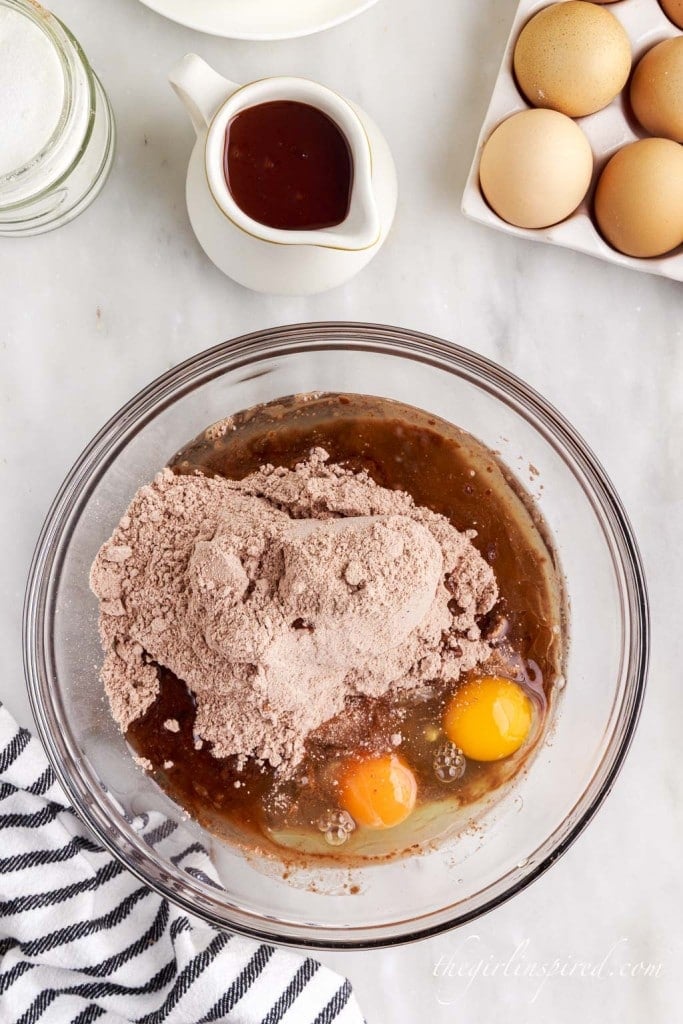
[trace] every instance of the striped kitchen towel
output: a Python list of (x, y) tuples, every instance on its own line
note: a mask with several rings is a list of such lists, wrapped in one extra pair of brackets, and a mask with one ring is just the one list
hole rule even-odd
[[(224, 1021), (242, 1024), (357, 1024), (363, 1020), (348, 981), (309, 958), (206, 926), (185, 914), (145, 886), (98, 845), (69, 806), (38, 741), (16, 723), (0, 703), (0, 1024), (126, 1024), (205, 1024)], [(149, 815), (137, 822), (147, 841), (171, 853), (175, 827), (163, 817)], [(215, 878), (211, 862), (196, 842), (174, 854), (183, 866)]]

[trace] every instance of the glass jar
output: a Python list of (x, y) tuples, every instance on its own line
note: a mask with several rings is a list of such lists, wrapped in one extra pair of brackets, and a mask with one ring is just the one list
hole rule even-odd
[[(16, 136), (9, 136), (5, 147), (5, 164), (0, 171), (0, 235), (30, 235), (45, 232), (70, 221), (86, 208), (99, 193), (109, 173), (114, 152), (115, 130), (112, 111), (106, 95), (76, 39), (56, 17), (32, 0), (0, 0), (0, 27), (4, 20), (8, 36), (2, 58), (5, 65), (6, 84), (13, 85), (18, 95), (12, 98)], [(50, 117), (45, 105), (55, 104), (55, 121), (43, 121), (43, 137), (36, 152), (22, 154), (16, 167), (6, 166), (13, 150), (18, 154), (31, 147), (30, 137), (22, 135), (20, 103), (22, 83), (32, 90), (32, 99), (39, 101), (44, 117)], [(22, 66), (33, 57), (36, 70), (21, 74)], [(27, 132), (35, 128), (37, 143), (42, 127), (28, 124)], [(27, 18), (31, 27), (23, 26), (18, 18)], [(8, 62), (16, 61), (17, 74)], [(14, 54), (12, 50), (12, 31), (14, 35)]]

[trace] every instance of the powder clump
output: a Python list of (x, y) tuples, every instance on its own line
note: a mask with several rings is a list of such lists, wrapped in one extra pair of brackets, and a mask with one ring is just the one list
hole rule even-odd
[(416, 505), (408, 494), (379, 487), (370, 477), (329, 463), (327, 453), (315, 448), (308, 459), (292, 470), (267, 466), (239, 481), (193, 475), (177, 476), (167, 469), (138, 491), (112, 537), (101, 548), (91, 569), (91, 586), (100, 602), (100, 633), (105, 655), (102, 677), (115, 719), (123, 731), (147, 710), (159, 693), (158, 666), (164, 666), (185, 682), (196, 698), (195, 736), (211, 743), (215, 756), (255, 756), (288, 773), (303, 759), (306, 736), (344, 710), (346, 699), (360, 695), (372, 698), (420, 688), (435, 680), (452, 681), (488, 659), (492, 648), (481, 636), (477, 620), (493, 608), (499, 594), (493, 571), (472, 544), (473, 532), (458, 532), (444, 517)]

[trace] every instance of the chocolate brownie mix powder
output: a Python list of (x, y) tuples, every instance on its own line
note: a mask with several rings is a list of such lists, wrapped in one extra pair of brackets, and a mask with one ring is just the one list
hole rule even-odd
[(240, 481), (197, 476), (177, 476), (167, 469), (138, 491), (114, 533), (99, 551), (91, 572), (91, 586), (100, 602), (100, 632), (105, 654), (102, 676), (114, 717), (123, 731), (152, 704), (159, 690), (157, 666), (165, 666), (186, 683), (196, 697), (196, 735), (211, 743), (216, 756), (257, 756), (289, 773), (302, 758), (307, 735), (343, 710), (346, 698), (357, 693), (377, 697), (394, 690), (416, 690), (432, 680), (451, 681), (488, 659), (492, 649), (481, 637), (476, 619), (491, 609), (499, 596), (493, 571), (472, 544), (473, 533), (459, 533), (444, 517), (416, 506), (408, 494), (379, 487), (366, 475), (329, 464), (327, 454), (319, 449), (293, 470), (266, 466)]

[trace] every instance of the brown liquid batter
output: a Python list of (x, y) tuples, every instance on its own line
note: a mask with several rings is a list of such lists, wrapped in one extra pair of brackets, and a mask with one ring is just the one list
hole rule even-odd
[[(364, 469), (381, 486), (409, 492), (417, 503), (447, 517), (458, 530), (477, 529), (475, 544), (494, 569), (501, 596), (483, 631), (500, 639), (500, 663), (492, 668), (524, 685), (536, 708), (534, 738), (521, 753), (498, 763), (468, 763), (463, 778), (446, 784), (435, 775), (434, 759), (444, 707), (457, 686), (435, 686), (426, 694), (352, 699), (345, 712), (308, 737), (307, 756), (294, 779), (282, 784), (268, 765), (213, 757), (207, 745), (197, 750), (193, 736), (194, 700), (183, 683), (166, 670), (160, 670), (161, 691), (153, 706), (128, 728), (127, 738), (137, 753), (151, 760), (158, 783), (207, 828), (240, 841), (302, 849), (309, 854), (332, 854), (322, 835), (320, 820), (334, 803), (334, 775), (341, 758), (361, 752), (386, 752), (400, 733), (400, 753), (410, 764), (418, 783), (418, 808), (407, 822), (364, 847), (365, 837), (355, 833), (339, 852), (346, 859), (399, 852), (424, 838), (447, 830), (456, 806), (471, 806), (515, 775), (544, 730), (553, 687), (562, 670), (564, 619), (563, 592), (547, 531), (522, 487), (488, 449), (464, 432), (415, 408), (354, 394), (292, 397), (241, 413), (218, 428), (211, 428), (180, 451), (169, 463), (176, 473), (201, 473), (239, 479), (266, 463), (291, 467), (307, 457), (312, 447), (325, 447), (332, 460), (354, 470)], [(421, 833), (420, 807), (428, 818), (441, 805), (445, 811)], [(170, 732), (163, 723), (178, 722), (179, 730)]]

